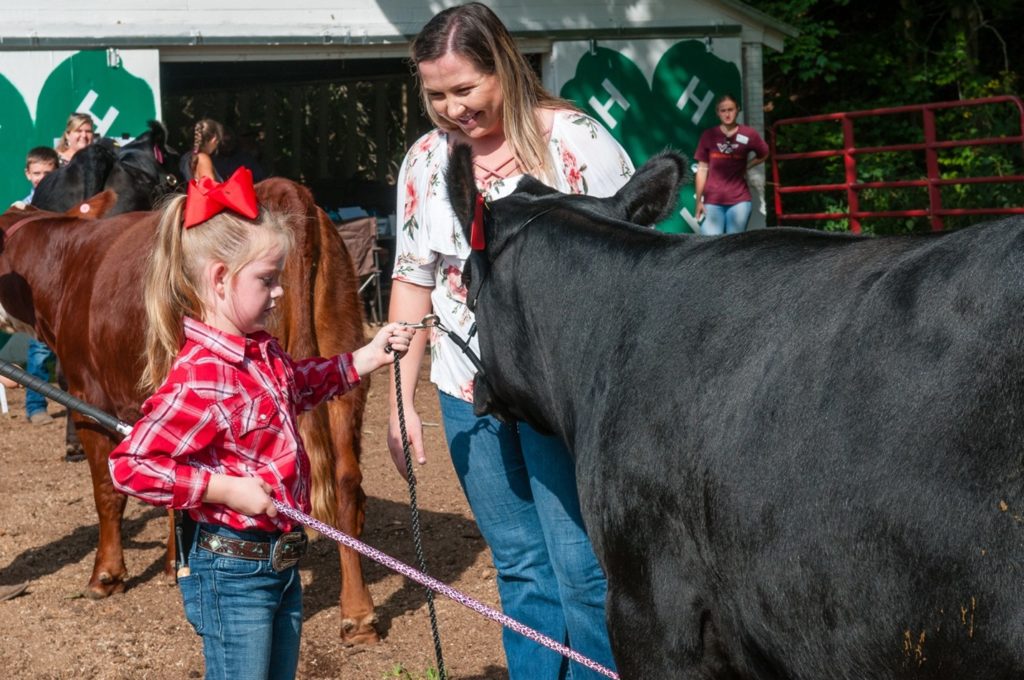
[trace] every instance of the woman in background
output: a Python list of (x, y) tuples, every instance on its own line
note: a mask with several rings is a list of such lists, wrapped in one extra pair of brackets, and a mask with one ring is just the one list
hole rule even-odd
[(695, 154), (698, 165), (695, 183), (696, 219), (701, 225), (701, 233), (707, 235), (731, 234), (745, 231), (752, 209), (752, 196), (745, 176), (749, 169), (765, 162), (770, 149), (754, 128), (736, 123), (740, 108), (735, 96), (723, 93), (716, 101), (716, 112), (721, 123), (705, 131), (700, 138)]
[(87, 113), (72, 113), (67, 121), (65, 130), (55, 148), (58, 154), (60, 166), (67, 165), (78, 151), (93, 143), (95, 136), (95, 126), (91, 115)]

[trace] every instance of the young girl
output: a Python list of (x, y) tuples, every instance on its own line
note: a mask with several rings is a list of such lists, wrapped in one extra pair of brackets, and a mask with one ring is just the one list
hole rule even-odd
[(257, 205), (249, 171), (243, 167), (221, 185), (207, 178), (189, 184), (188, 197), (175, 198), (163, 211), (144, 289), (149, 327), (144, 385), (157, 391), (142, 406), (143, 417), (110, 456), (110, 469), (116, 489), (150, 503), (187, 511), (196, 524), (193, 541), (182, 547), (188, 566), (178, 572), (186, 616), (203, 640), (207, 679), (293, 678), (297, 667), (302, 618), (301, 585), (296, 563), (306, 548), (301, 528), (276, 511), (272, 498), (309, 512), (309, 462), (297, 429), (296, 414), (355, 387), (362, 376), (393, 360), (386, 348), (406, 352), (413, 332), (397, 324), (386, 325), (366, 347), (331, 358), (292, 359), (264, 328), (283, 290), (279, 279), (293, 236), (284, 221)]
[[(223, 129), (220, 123), (213, 119), (205, 118), (198, 121), (194, 127), (193, 148), (181, 156), (179, 168), (181, 173), (186, 180), (190, 180), (194, 177), (204, 177), (204, 168), (196, 167), (201, 156), (205, 155), (209, 159), (217, 150), (224, 136)], [(216, 173), (211, 162), (208, 169), (212, 173)], [(209, 176), (221, 181), (221, 177), (211, 174)]]

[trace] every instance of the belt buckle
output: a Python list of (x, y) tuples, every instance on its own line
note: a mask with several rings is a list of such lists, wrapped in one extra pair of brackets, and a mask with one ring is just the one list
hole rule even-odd
[(280, 572), (295, 565), (306, 552), (308, 541), (306, 534), (302, 531), (283, 533), (275, 542), (271, 557), (271, 566), (276, 572)]

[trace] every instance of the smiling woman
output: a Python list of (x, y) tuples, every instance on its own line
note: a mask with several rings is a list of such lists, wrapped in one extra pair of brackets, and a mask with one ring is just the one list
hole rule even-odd
[(77, 152), (93, 143), (95, 136), (95, 125), (90, 113), (72, 113), (68, 118), (64, 132), (56, 147), (60, 161), (60, 165), (67, 165)]
[[(467, 307), (462, 272), (470, 250), (445, 195), (445, 172), (451, 147), (458, 142), (473, 148), (475, 180), (489, 201), (507, 194), (526, 173), (568, 192), (610, 196), (633, 172), (629, 157), (600, 124), (546, 90), (501, 21), (487, 6), (473, 2), (443, 11), (429, 21), (411, 46), (425, 108), (436, 129), (418, 140), (406, 156), (399, 175), (397, 214), (405, 217), (396, 241), (396, 261), (389, 314), (392, 320), (417, 322), (431, 312), (460, 337), (472, 337), (473, 314)], [(474, 365), (445, 334), (431, 337), (431, 378), (439, 391), (446, 438), (454, 466), (482, 534), (492, 549), (504, 613), (556, 640), (569, 640), (571, 647), (606, 667), (613, 666), (604, 619), (605, 582), (580, 517), (574, 467), (562, 440), (539, 434), (524, 423), (506, 423), (473, 414)], [(510, 677), (554, 680), (568, 677), (562, 658), (510, 632), (503, 637)], [(401, 367), (406, 430), (417, 461), (425, 464), (422, 421), (411, 407), (426, 341), (415, 342)], [(400, 473), (404, 474), (404, 453), (393, 386), (388, 444)], [(597, 676), (583, 667), (573, 667), (571, 676), (579, 680)]]

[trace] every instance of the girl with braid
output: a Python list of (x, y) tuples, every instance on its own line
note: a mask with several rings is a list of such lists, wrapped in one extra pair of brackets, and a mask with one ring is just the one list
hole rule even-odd
[[(204, 118), (197, 122), (194, 128), (193, 143), (190, 151), (182, 155), (180, 163), (180, 171), (185, 180), (189, 181), (198, 176), (207, 176), (214, 177), (218, 182), (223, 180), (217, 175), (210, 158), (216, 151), (223, 138), (223, 129), (220, 123), (210, 118)], [(202, 166), (198, 172), (196, 168)]]

